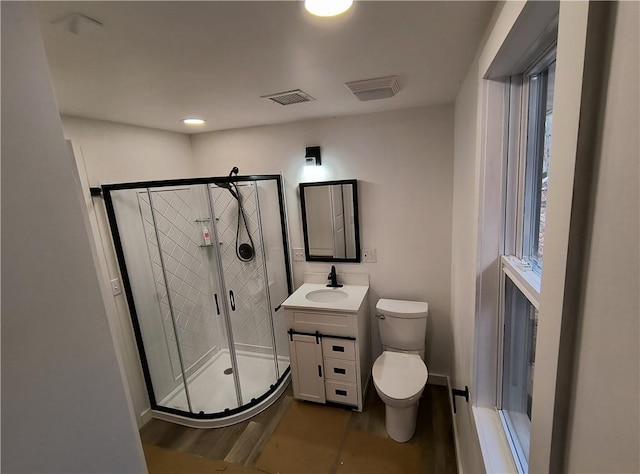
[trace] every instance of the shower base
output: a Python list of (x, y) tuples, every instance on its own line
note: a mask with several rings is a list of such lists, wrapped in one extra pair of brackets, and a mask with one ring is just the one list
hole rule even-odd
[[(228, 373), (231, 366), (231, 361), (228, 349), (222, 349), (188, 379), (189, 395), (193, 412), (197, 413), (202, 412), (206, 414), (222, 413), (227, 409), (231, 410), (238, 407), (233, 374)], [(273, 355), (236, 350), (236, 354), (243, 404), (247, 405), (252, 399), (262, 396), (270, 386), (277, 383)], [(212, 428), (226, 426), (246, 420), (267, 408), (275, 401), (286, 388), (290, 375), (267, 397), (259, 403), (254, 405), (239, 413), (212, 419), (196, 419), (156, 410), (152, 410), (153, 417), (197, 428)], [(159, 406), (190, 412), (184, 387), (181, 386), (159, 402)], [(278, 358), (279, 371), (281, 376), (289, 366), (289, 358)]]

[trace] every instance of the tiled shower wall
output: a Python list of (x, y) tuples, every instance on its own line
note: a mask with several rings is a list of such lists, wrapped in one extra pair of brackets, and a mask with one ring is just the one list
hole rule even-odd
[(186, 373), (194, 370), (207, 360), (210, 355), (217, 351), (218, 331), (215, 311), (212, 299), (212, 289), (213, 277), (209, 260), (213, 255), (213, 247), (200, 247), (203, 243), (200, 225), (195, 221), (209, 215), (202, 187), (151, 191), (154, 215), (152, 216), (147, 192), (137, 193), (141, 211), (149, 255), (152, 267), (173, 373), (176, 380), (182, 376), (173, 324), (153, 219), (155, 217), (171, 300), (173, 307), (176, 327)]
[[(262, 242), (260, 230), (259, 208), (257, 199), (257, 186), (253, 183), (239, 183), (238, 188), (240, 192), (247, 222), (254, 246), (255, 256), (251, 262), (242, 262), (236, 255), (236, 235), (238, 224), (238, 203), (228, 190), (211, 185), (210, 189), (216, 221), (216, 225), (220, 254), (227, 291), (232, 290), (235, 296), (236, 310), (230, 312), (233, 337), (237, 349), (261, 352), (273, 352), (270, 322), (271, 316), (265, 279)], [(248, 243), (247, 233), (243, 223), (240, 227), (241, 243)]]

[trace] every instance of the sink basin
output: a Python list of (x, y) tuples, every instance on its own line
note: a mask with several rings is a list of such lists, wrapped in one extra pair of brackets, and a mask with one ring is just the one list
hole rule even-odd
[(310, 301), (320, 303), (331, 303), (340, 301), (348, 298), (348, 294), (344, 291), (337, 289), (322, 289), (318, 290), (312, 291), (305, 295), (305, 298)]
[(362, 305), (367, 296), (369, 287), (368, 285), (352, 284), (345, 282), (344, 286), (339, 288), (334, 288), (328, 287), (323, 282), (325, 275), (318, 274), (319, 283), (304, 283), (280, 305), (286, 310), (296, 309), (311, 310), (321, 310), (325, 309), (334, 312), (347, 312), (352, 313), (357, 312)]

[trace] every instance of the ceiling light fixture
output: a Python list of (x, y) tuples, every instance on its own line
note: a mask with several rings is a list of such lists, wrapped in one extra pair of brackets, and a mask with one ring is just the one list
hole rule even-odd
[(203, 125), (205, 122), (205, 120), (200, 118), (185, 118), (181, 120), (184, 124), (189, 125)]
[(305, 0), (305, 9), (314, 15), (324, 17), (336, 16), (345, 12), (352, 6), (354, 0)]

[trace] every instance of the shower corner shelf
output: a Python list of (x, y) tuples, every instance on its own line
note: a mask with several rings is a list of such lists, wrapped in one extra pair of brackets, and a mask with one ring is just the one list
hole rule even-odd
[(203, 223), (210, 222), (210, 218), (204, 218), (202, 219), (195, 219), (195, 222), (198, 223)]
[(202, 248), (212, 247), (216, 244), (211, 243), (213, 244), (203, 244), (197, 245)]

